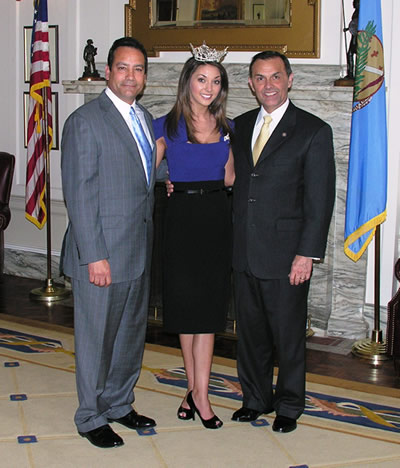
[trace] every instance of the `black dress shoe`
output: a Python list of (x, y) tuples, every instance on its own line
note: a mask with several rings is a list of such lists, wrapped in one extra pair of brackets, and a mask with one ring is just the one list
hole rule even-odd
[(86, 438), (94, 445), (101, 448), (108, 448), (120, 446), (124, 445), (123, 439), (113, 431), (108, 424), (100, 427), (87, 432), (78, 432), (81, 436)]
[(241, 407), (241, 408), (234, 412), (231, 419), (234, 421), (243, 422), (251, 422), (256, 420), (262, 413), (262, 412), (245, 407)]
[(243, 422), (250, 422), (254, 421), (260, 416), (263, 414), (268, 414), (274, 411), (274, 409), (272, 408), (267, 409), (263, 411), (262, 412), (245, 407), (243, 407), (238, 410), (234, 412), (231, 419), (234, 421)]
[(142, 415), (140, 415), (134, 410), (123, 417), (115, 419), (108, 418), (108, 422), (117, 422), (131, 429), (137, 429), (150, 428), (156, 426), (156, 422), (152, 419)]
[(294, 419), (279, 415), (277, 415), (273, 424), (272, 429), (276, 432), (287, 433), (295, 430), (297, 426), (296, 420)]

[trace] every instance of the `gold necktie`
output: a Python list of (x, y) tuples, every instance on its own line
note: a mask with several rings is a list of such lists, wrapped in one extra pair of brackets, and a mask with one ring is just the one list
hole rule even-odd
[(269, 115), (265, 115), (264, 118), (264, 123), (261, 129), (254, 146), (253, 151), (253, 160), (255, 166), (261, 153), (270, 136), (270, 131), (269, 127), (272, 120), (272, 119)]

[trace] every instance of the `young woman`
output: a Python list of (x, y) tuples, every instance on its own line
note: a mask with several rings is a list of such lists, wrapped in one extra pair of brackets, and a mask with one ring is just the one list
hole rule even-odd
[(157, 164), (166, 156), (170, 178), (174, 189), (168, 201), (165, 226), (163, 319), (165, 331), (179, 333), (188, 386), (186, 395), (177, 413), (178, 418), (183, 420), (194, 419), (196, 411), (206, 428), (219, 429), (223, 423), (213, 412), (208, 396), (208, 389), (213, 353), (215, 332), (224, 331), (228, 306), (231, 268), (231, 214), (226, 187), (232, 186), (234, 179), (233, 157), (229, 142), (232, 137), (232, 127), (225, 114), (228, 86), (227, 72), (219, 62), (226, 52), (218, 52), (204, 45), (193, 50), (195, 56), (186, 62), (181, 73), (175, 105), (167, 115), (155, 120), (154, 124), (157, 146)]

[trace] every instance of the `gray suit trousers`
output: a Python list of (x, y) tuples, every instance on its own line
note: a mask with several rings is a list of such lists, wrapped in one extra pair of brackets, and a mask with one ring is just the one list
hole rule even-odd
[(148, 310), (149, 286), (149, 276), (144, 273), (134, 281), (113, 283), (107, 288), (97, 287), (87, 281), (72, 279), (74, 298), (74, 318), (76, 361), (76, 379), (79, 403), (75, 416), (75, 422), (79, 432), (87, 432), (108, 423), (107, 418), (117, 419), (131, 412), (134, 396), (133, 389), (139, 377), (143, 356)]

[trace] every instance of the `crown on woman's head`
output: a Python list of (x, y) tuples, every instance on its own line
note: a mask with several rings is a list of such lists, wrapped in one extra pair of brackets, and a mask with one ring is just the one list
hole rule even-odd
[(205, 40), (202, 45), (198, 47), (194, 47), (190, 42), (190, 44), (192, 51), (193, 56), (195, 60), (205, 62), (221, 62), (226, 55), (228, 47), (221, 51), (217, 51), (215, 48), (211, 48), (206, 45)]

